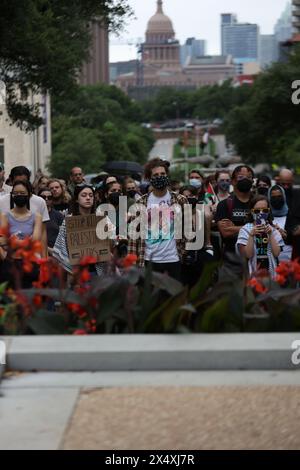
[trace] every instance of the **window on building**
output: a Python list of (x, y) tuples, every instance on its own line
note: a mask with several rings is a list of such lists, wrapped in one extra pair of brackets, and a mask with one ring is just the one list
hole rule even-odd
[(4, 139), (1, 139), (0, 137), (0, 162), (4, 164)]

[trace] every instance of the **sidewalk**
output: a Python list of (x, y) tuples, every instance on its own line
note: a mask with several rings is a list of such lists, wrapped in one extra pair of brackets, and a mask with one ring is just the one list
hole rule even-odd
[(0, 449), (101, 449), (105, 450), (176, 449), (196, 450), (207, 449), (300, 449), (299, 425), (300, 413), (300, 370), (290, 371), (231, 371), (209, 372), (202, 371), (142, 372), (22, 373), (5, 374), (0, 389)]

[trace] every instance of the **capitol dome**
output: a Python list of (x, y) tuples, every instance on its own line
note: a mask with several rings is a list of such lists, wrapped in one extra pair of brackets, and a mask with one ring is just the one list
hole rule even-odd
[(157, 0), (157, 12), (150, 19), (148, 23), (146, 34), (150, 36), (158, 34), (164, 34), (170, 37), (174, 37), (175, 33), (174, 31), (172, 22), (168, 16), (163, 13), (162, 0)]

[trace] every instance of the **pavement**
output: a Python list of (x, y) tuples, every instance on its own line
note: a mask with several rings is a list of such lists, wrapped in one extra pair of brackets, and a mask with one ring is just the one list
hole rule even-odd
[(288, 371), (208, 371), (88, 372), (47, 372), (27, 373), (11, 372), (4, 375), (0, 390), (0, 449), (15, 450), (63, 449), (128, 450), (155, 449), (159, 450), (250, 449), (300, 449), (300, 369)]
[(160, 157), (165, 159), (170, 162), (172, 161), (173, 157), (173, 150), (176, 143), (178, 139), (161, 139), (157, 140), (149, 155), (149, 159), (154, 159), (152, 158)]

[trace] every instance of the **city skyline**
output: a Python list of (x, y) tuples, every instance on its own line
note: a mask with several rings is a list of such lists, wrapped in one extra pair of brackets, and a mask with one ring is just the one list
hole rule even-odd
[[(221, 17), (221, 13), (234, 13), (238, 15), (239, 22), (256, 23), (259, 25), (261, 34), (272, 34), (276, 22), (289, 2), (285, 0), (252, 0), (251, 4), (237, 0), (211, 0), (209, 3), (210, 8), (205, 7), (205, 11), (201, 11), (201, 0), (186, 0), (184, 3), (180, 0), (163, 0), (164, 11), (172, 20), (175, 30), (177, 39), (183, 44), (188, 37), (194, 37), (198, 39), (203, 39), (207, 41), (207, 53), (212, 55), (221, 53), (220, 25)], [(121, 41), (133, 38), (140, 38), (144, 40), (145, 31), (149, 18), (155, 13), (156, 7), (156, 0), (147, 0), (142, 2), (139, 0), (129, 0), (129, 4), (133, 9), (137, 18), (129, 20), (124, 32), (120, 36)], [(114, 62), (120, 60), (128, 60), (136, 58), (136, 46), (110, 45), (110, 62)], [(116, 41), (116, 37), (112, 37), (112, 42)]]

